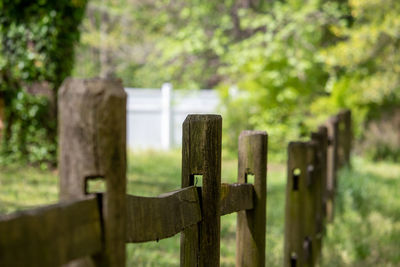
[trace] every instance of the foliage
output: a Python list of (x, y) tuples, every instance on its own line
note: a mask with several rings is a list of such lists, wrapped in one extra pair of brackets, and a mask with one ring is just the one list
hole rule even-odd
[(351, 0), (349, 2), (354, 21), (351, 27), (344, 25), (331, 25), (332, 30), (339, 39), (343, 40), (334, 45), (327, 48), (323, 51), (324, 59), (330, 72), (330, 89), (336, 105), (347, 106), (367, 110), (363, 113), (369, 118), (377, 117), (379, 109), (392, 106), (398, 103), (400, 97), (399, 82), (398, 78), (400, 61), (399, 50), (400, 2), (393, 0), (380, 1), (360, 0)]
[[(3, 156), (11, 155), (1, 160), (26, 160), (30, 162), (55, 162), (56, 150), (56, 92), (65, 77), (69, 75), (73, 67), (74, 44), (78, 41), (79, 35), (78, 26), (82, 18), (86, 4), (86, 0), (62, 1), (52, 1), (48, 0), (34, 1), (20, 0), (16, 1), (2, 0), (0, 4), (0, 35), (1, 39), (0, 74), (0, 89), (5, 101), (6, 128), (3, 140)], [(47, 87), (37, 92), (32, 88), (45, 85)]]
[[(228, 77), (220, 87), (225, 100), (228, 87), (236, 84), (239, 89), (239, 101), (245, 97), (247, 104), (242, 107), (250, 106), (248, 117), (248, 122), (251, 128), (264, 129), (268, 131), (270, 138), (270, 148), (273, 154), (281, 154), (288, 141), (305, 136), (309, 132), (304, 123), (304, 116), (308, 114), (308, 106), (315, 98), (324, 93), (324, 85), (328, 77), (323, 68), (323, 63), (316, 52), (323, 36), (321, 30), (327, 21), (329, 17), (316, 9), (318, 2), (311, 2), (301, 7), (284, 4), (278, 2), (272, 6), (267, 14), (256, 14), (247, 10), (242, 10), (242, 21), (245, 27), (255, 28), (263, 25), (267, 25), (266, 29), (236, 44), (224, 55), (225, 67), (220, 72)], [(227, 114), (238, 114), (243, 110), (235, 108), (234, 100), (225, 102), (227, 109)]]
[(323, 266), (396, 266), (400, 264), (400, 257), (396, 249), (400, 235), (400, 202), (395, 199), (400, 182), (398, 178), (400, 174), (400, 169), (398, 165), (385, 163), (375, 163), (356, 158), (353, 169), (344, 169), (340, 174), (339, 187), (337, 197), (337, 206), (334, 224), (330, 225), (327, 230), (327, 237), (324, 241)]
[(45, 163), (51, 163), (55, 161), (54, 156), (57, 146), (55, 140), (49, 141), (49, 129), (54, 128), (54, 121), (48, 120), (49, 117), (52, 117), (49, 111), (48, 99), (42, 97), (34, 96), (20, 89), (15, 98), (12, 99), (7, 111), (12, 112), (16, 119), (12, 124), (10, 129), (12, 133), (10, 139), (3, 141), (4, 149), (8, 154), (6, 157), (2, 157), (0, 162), (4, 164), (16, 161), (23, 160), (32, 163), (40, 163), (41, 167), (45, 167)]
[[(322, 55), (330, 76), (326, 87), (331, 96), (322, 98), (314, 102), (311, 108), (314, 114), (318, 114), (327, 109), (335, 110), (341, 107), (347, 107), (353, 109), (353, 116), (357, 126), (355, 130), (356, 135), (364, 139), (368, 133), (363, 134), (364, 126), (369, 121), (380, 117), (383, 112), (390, 111), (400, 104), (400, 82), (399, 78), (400, 66), (400, 1), (392, 0), (379, 1), (373, 0), (350, 0), (349, 3), (354, 22), (350, 27), (344, 24), (331, 24), (331, 31), (341, 41), (322, 50)], [(393, 148), (395, 154), (400, 150), (400, 145)], [(392, 145), (388, 143), (383, 143), (382, 148)], [(363, 145), (369, 150), (374, 148)], [(381, 146), (373, 141), (374, 145)], [(382, 149), (376, 146), (377, 151)]]
[(148, 87), (158, 86), (167, 81), (159, 77), (163, 74), (161, 70), (138, 73), (138, 70), (146, 64), (150, 66), (151, 62), (149, 55), (154, 49), (155, 45), (161, 37), (161, 28), (167, 28), (166, 14), (172, 10), (165, 1), (147, 0), (113, 0), (109, 1), (95, 0), (91, 0), (88, 4), (84, 18), (81, 27), (81, 40), (80, 44), (77, 48), (76, 59), (77, 63), (73, 72), (73, 76), (83, 78), (98, 76), (102, 77), (117, 76), (122, 78), (126, 86)]
[[(93, 63), (82, 60), (83, 65), (78, 65), (75, 75), (95, 75), (102, 74), (101, 68), (112, 68), (111, 72), (115, 75), (120, 76), (128, 86), (145, 87), (154, 87), (171, 80), (177, 88), (213, 88), (221, 79), (217, 71), (221, 64), (219, 57), (221, 52), (225, 51), (231, 42), (244, 37), (249, 33), (240, 29), (231, 21), (237, 19), (238, 8), (242, 5), (247, 6), (251, 1), (245, 1), (241, 4), (233, 0), (216, 3), (193, 0), (164, 1), (146, 0), (142, 1), (132, 0), (109, 1), (105, 3), (99, 0), (93, 0), (89, 5), (83, 26), (82, 43), (77, 57), (90, 58)], [(102, 60), (105, 56), (109, 60)]]
[[(269, 131), (271, 152), (283, 160), (284, 148), (289, 140), (305, 138), (311, 130), (328, 117), (343, 108), (350, 108), (353, 112), (356, 138), (361, 139), (366, 138), (363, 132), (368, 121), (378, 116), (382, 112), (399, 105), (399, 14), (399, 2), (395, 0), (316, 0), (306, 1), (296, 0), (276, 1), (234, 0), (214, 2), (193, 0), (164, 1), (146, 0), (119, 0), (107, 1), (93, 0), (89, 6), (83, 26), (83, 41), (77, 56), (79, 63), (74, 72), (76, 76), (113, 75), (121, 77), (127, 86), (144, 87), (158, 87), (165, 81), (173, 82), (175, 88), (216, 88), (220, 90), (223, 101), (220, 109), (224, 117), (224, 146), (235, 153), (238, 133), (243, 129), (257, 129)], [(238, 92), (232, 95), (228, 92), (233, 90)]]
[[(323, 93), (328, 74), (324, 71), (321, 59), (316, 52), (324, 36), (322, 29), (333, 15), (319, 11), (320, 2), (315, 0), (303, 5), (301, 1), (274, 2), (267, 5), (260, 1), (225, 1), (216, 3), (195, 1), (157, 1), (146, 0), (145, 4), (132, 1), (124, 0), (133, 6), (126, 7), (117, 1), (111, 1), (105, 5), (99, 1), (93, 1), (89, 6), (83, 29), (83, 42), (82, 49), (90, 49), (93, 53), (80, 53), (82, 61), (87, 61), (85, 56), (99, 53), (91, 65), (79, 64), (75, 72), (93, 75), (104, 72), (96, 68), (106, 65), (114, 66), (113, 74), (121, 76), (127, 85), (156, 87), (163, 82), (170, 81), (178, 88), (210, 88), (218, 86), (221, 90), (225, 102), (222, 108), (224, 112), (224, 124), (228, 134), (224, 138), (226, 146), (232, 151), (236, 146), (239, 129), (269, 129), (273, 151), (282, 151), (284, 142), (307, 131), (301, 118), (312, 99)], [(230, 86), (238, 86), (240, 98), (236, 99), (227, 93)], [(114, 55), (114, 62), (101, 61), (101, 54)], [(133, 54), (143, 54), (145, 46), (149, 52), (140, 59)], [(135, 27), (135, 22), (142, 24), (143, 28)], [(135, 34), (142, 37), (135, 40)], [(131, 48), (121, 49), (129, 44)], [(145, 20), (150, 16), (154, 20)], [(105, 18), (101, 21), (96, 17)]]

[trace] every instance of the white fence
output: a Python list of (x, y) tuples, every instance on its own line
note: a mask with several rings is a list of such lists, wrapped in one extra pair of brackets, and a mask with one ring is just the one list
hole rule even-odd
[(173, 90), (172, 85), (167, 83), (163, 85), (161, 89), (152, 89), (124, 88), (128, 95), (127, 108), (127, 139), (128, 145), (132, 150), (143, 149), (169, 149), (181, 145), (182, 128), (182, 124), (187, 115), (195, 113), (199, 114), (216, 113), (219, 102), (219, 98), (218, 93), (214, 90)]

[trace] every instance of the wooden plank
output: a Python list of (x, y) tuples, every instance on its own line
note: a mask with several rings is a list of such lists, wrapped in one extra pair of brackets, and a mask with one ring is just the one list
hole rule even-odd
[(263, 131), (243, 131), (239, 137), (238, 181), (241, 183), (248, 183), (248, 175), (254, 175), (254, 194), (253, 199), (255, 207), (251, 210), (242, 211), (238, 212), (237, 222), (236, 245), (236, 266), (265, 266), (265, 248), (266, 226), (266, 191), (267, 183), (266, 179), (267, 171), (267, 160), (268, 138), (267, 133)]
[[(198, 194), (199, 187), (192, 186), (155, 197), (143, 197), (127, 195), (127, 242), (135, 243), (139, 242), (156, 241), (161, 239), (170, 237), (180, 232), (184, 229), (197, 223), (202, 220)], [(221, 184), (221, 216), (242, 210), (253, 209), (253, 184)]]
[(253, 209), (254, 204), (253, 197), (253, 193), (254, 189), (252, 184), (243, 184), (239, 183), (229, 184), (224, 184), (224, 182), (221, 186), (221, 199), (220, 197), (221, 205), (221, 210), (220, 212), (221, 216), (235, 212), (243, 210), (248, 210)]
[(77, 199), (85, 196), (88, 180), (94, 178), (100, 178), (105, 180), (106, 194), (103, 195), (102, 204), (102, 212), (104, 220), (104, 244), (102, 252), (93, 257), (72, 263), (70, 266), (86, 266), (90, 265), (114, 267), (125, 266), (125, 215), (126, 209), (125, 205), (126, 185), (126, 94), (120, 80), (94, 78), (92, 79), (66, 79), (59, 91), (59, 116), (60, 186), (60, 200)]
[(0, 266), (33, 267), (48, 267), (59, 266), (74, 259), (93, 254), (100, 251), (102, 247), (102, 236), (98, 200), (94, 196), (87, 199), (78, 201), (57, 204), (32, 210), (15, 213), (13, 214), (0, 216)]
[(127, 195), (127, 236), (126, 241), (135, 243), (140, 242), (153, 241), (157, 241), (161, 239), (170, 237), (180, 232), (184, 229), (201, 221), (201, 214), (200, 205), (197, 188), (192, 186), (162, 195), (158, 197), (142, 197)]
[(182, 188), (194, 185), (194, 181), (195, 175), (202, 175), (201, 203), (202, 221), (197, 225), (188, 228), (183, 231), (181, 235), (181, 266), (209, 266), (218, 267), (220, 264), (220, 198), (221, 176), (221, 148), (222, 126), (222, 118), (218, 115), (189, 115), (185, 120), (183, 124), (182, 145)]

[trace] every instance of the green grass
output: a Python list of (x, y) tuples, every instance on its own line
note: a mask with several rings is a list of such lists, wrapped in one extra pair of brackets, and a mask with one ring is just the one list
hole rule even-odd
[(18, 210), (28, 209), (40, 205), (52, 203), (56, 203), (58, 199), (58, 181), (56, 172), (48, 171), (44, 171), (31, 167), (23, 167), (16, 165), (15, 166), (1, 167), (0, 170), (0, 214), (12, 212)]
[(340, 172), (339, 191), (337, 198), (336, 214), (334, 223), (327, 228), (327, 237), (324, 241), (325, 247), (323, 251), (324, 266), (400, 266), (400, 260), (400, 164), (374, 163), (355, 158), (353, 170), (345, 169)]
[[(336, 214), (334, 223), (328, 226), (324, 245), (322, 266), (396, 266), (400, 265), (400, 202), (400, 166), (387, 163), (374, 163), (357, 158), (353, 162), (353, 170), (345, 169), (340, 172), (339, 192), (336, 204)], [(42, 171), (29, 167), (4, 167), (0, 169), (0, 213), (6, 213), (57, 201), (57, 172)], [(143, 196), (153, 196), (180, 188), (180, 167), (181, 163), (180, 152), (149, 152), (130, 155), (128, 167), (128, 193)], [(268, 172), (267, 209), (267, 243), (266, 254), (267, 266), (282, 266), (284, 206), (286, 175), (285, 165), (270, 163)], [(128, 257), (128, 266), (179, 266), (179, 235), (171, 238), (153, 242), (127, 245)], [(235, 244), (236, 214), (221, 217), (221, 266), (234, 266), (235, 256)], [(237, 162), (233, 160), (222, 160), (222, 182), (236, 182)]]

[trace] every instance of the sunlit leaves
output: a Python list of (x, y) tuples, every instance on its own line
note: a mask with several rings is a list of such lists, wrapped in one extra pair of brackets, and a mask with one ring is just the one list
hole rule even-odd
[(353, 115), (360, 126), (355, 128), (357, 134), (361, 136), (362, 122), (378, 115), (381, 111), (394, 106), (400, 102), (400, 82), (399, 78), (400, 72), (400, 2), (395, 0), (349, 0), (351, 13), (355, 20), (351, 27), (341, 24), (331, 25), (335, 33), (342, 38), (340, 42), (323, 50), (322, 54), (331, 76), (330, 90), (332, 93), (329, 104), (337, 107), (349, 107), (353, 109)]

